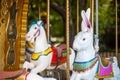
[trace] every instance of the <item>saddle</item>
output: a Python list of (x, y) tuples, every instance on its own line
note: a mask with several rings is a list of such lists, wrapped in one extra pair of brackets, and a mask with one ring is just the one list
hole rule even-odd
[(104, 67), (106, 67), (110, 64), (109, 63), (113, 62), (113, 58), (111, 57), (107, 58), (101, 58), (101, 62)]
[(0, 80), (9, 79), (14, 79), (20, 76), (26, 72), (26, 70), (24, 69), (20, 69), (22, 70), (12, 71), (0, 71)]
[(96, 78), (110, 78), (114, 76), (112, 64), (113, 62), (113, 58), (109, 57), (111, 58), (101, 58), (103, 59), (99, 58), (99, 60), (98, 69), (96, 74)]
[(60, 44), (62, 45), (58, 45), (57, 47), (53, 47), (52, 45), (52, 50), (53, 54), (52, 58), (52, 62), (51, 66), (56, 66), (56, 63), (58, 67), (59, 64), (62, 64), (66, 62), (66, 45), (64, 44)]

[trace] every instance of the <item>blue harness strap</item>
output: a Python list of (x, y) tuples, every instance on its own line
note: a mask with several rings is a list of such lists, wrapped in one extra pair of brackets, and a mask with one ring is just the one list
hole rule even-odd
[(32, 51), (27, 48), (26, 47), (26, 52), (30, 54), (34, 53), (32, 52), (34, 51)]
[(96, 63), (98, 61), (98, 57), (96, 57), (88, 61), (82, 62), (74, 62), (73, 66), (73, 70), (79, 72), (83, 72), (88, 70), (92, 68)]

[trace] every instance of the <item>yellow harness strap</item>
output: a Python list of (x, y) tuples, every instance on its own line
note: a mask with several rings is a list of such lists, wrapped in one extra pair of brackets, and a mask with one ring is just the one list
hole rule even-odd
[(47, 56), (50, 52), (51, 54), (52, 50), (50, 46), (48, 49), (42, 52), (34, 53), (32, 53), (32, 57), (31, 55), (32, 60), (38, 60), (40, 56)]

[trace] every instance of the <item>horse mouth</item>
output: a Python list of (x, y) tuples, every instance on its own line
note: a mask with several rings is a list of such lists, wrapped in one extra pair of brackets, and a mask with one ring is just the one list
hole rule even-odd
[(33, 38), (27, 37), (26, 36), (26, 41), (30, 42), (34, 42)]

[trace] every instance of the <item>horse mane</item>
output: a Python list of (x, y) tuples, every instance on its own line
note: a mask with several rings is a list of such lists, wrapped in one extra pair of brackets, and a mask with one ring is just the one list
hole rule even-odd
[(29, 29), (34, 25), (37, 24), (39, 27), (41, 25), (45, 30), (45, 25), (43, 21), (41, 19), (40, 22), (41, 20), (40, 24), (38, 24), (39, 20), (35, 20), (30, 24)]

